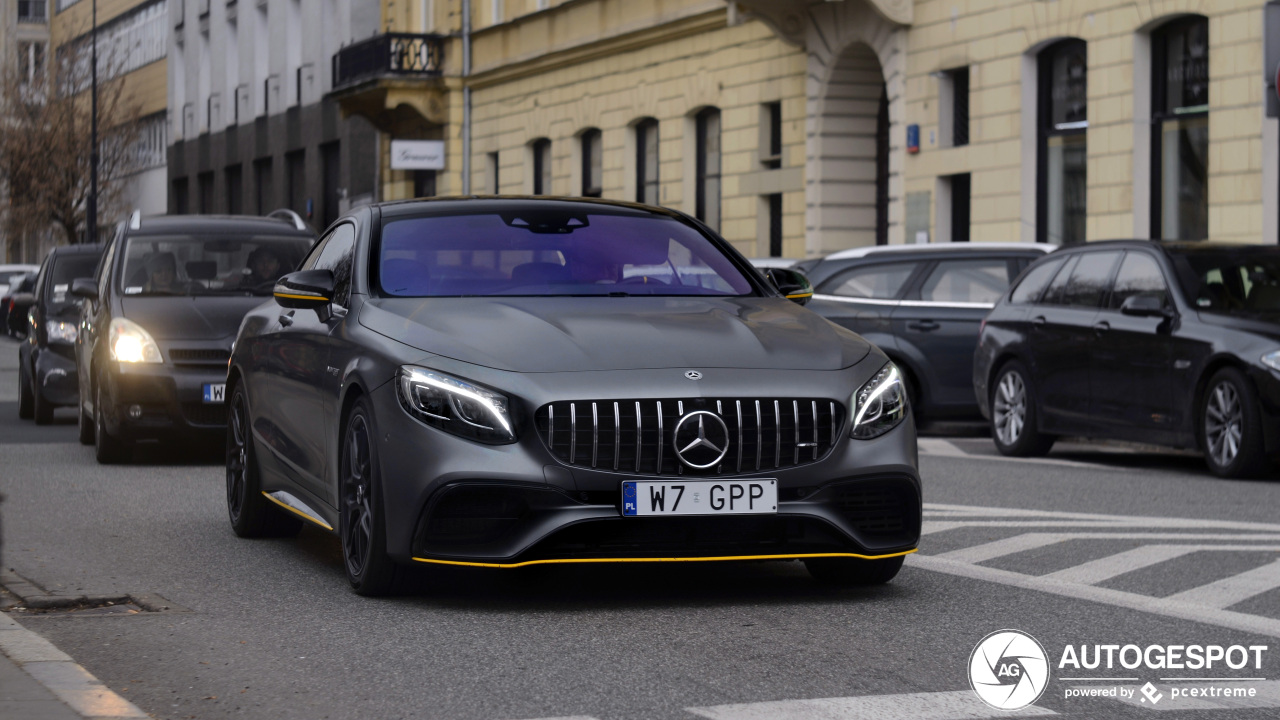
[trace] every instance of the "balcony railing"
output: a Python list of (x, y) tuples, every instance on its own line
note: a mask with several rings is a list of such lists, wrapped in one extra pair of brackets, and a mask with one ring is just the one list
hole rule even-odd
[(442, 69), (444, 36), (431, 34), (388, 33), (342, 48), (332, 59), (333, 87), (339, 89), (367, 80), (387, 76), (408, 76), (431, 77), (441, 75)]

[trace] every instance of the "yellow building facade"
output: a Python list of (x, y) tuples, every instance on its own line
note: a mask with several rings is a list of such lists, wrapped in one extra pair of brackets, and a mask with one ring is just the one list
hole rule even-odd
[[(1265, 3), (1254, 0), (749, 0), (433, 0), (382, 0), (385, 31), (440, 33), (444, 72), (430, 86), (401, 92), (431, 97), (415, 104), (433, 109), (412, 136), (445, 141), (446, 165), (434, 178), (434, 192), (582, 195), (655, 202), (703, 217), (747, 255), (811, 256), (864, 244), (967, 240), (1075, 242), (1121, 237), (1182, 237), (1277, 242), (1277, 120), (1267, 117), (1264, 54)], [(393, 170), (386, 154), (396, 129), (390, 127), (381, 144), (380, 199), (410, 197), (422, 186), (409, 171)], [(463, 35), (463, 9), (471, 9), (469, 68)], [(389, 110), (415, 103), (384, 98)]]

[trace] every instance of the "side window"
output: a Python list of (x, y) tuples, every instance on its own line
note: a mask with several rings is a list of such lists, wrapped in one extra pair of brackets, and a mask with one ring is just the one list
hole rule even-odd
[(48, 276), (52, 273), (53, 256), (51, 255), (46, 257), (40, 268), (35, 282), (33, 291), (36, 298), (42, 298), (44, 294), (44, 289), (48, 280)]
[(350, 291), (352, 268), (356, 235), (354, 227), (348, 223), (344, 223), (333, 230), (325, 242), (325, 246), (316, 254), (313, 268), (303, 269), (331, 270), (334, 276), (334, 302), (345, 307), (348, 303)]
[(897, 263), (895, 264), (880, 264), (860, 267), (844, 272), (825, 282), (819, 292), (843, 297), (873, 299), (896, 299), (916, 267), (916, 263)]
[(1068, 280), (1079, 260), (1081, 255), (1075, 255), (1065, 260), (1061, 269), (1054, 277), (1045, 291), (1040, 301), (1041, 304), (1062, 304)]
[(1125, 256), (1115, 280), (1108, 308), (1118, 309), (1127, 298), (1138, 295), (1150, 295), (1158, 297), (1167, 305), (1169, 301), (1167, 286), (1164, 276), (1156, 260), (1148, 254), (1141, 252), (1128, 252)]
[(317, 241), (298, 268), (299, 271), (302, 271), (314, 269), (320, 257), (324, 252), (330, 238), (333, 237), (333, 232)]
[(1012, 293), (1009, 302), (1013, 304), (1024, 304), (1036, 302), (1063, 263), (1061, 260), (1054, 260), (1035, 267), (1028, 272), (1022, 279)]
[(105, 252), (103, 257), (97, 268), (97, 275), (96, 280), (98, 287), (99, 301), (104, 300), (106, 296), (110, 283), (110, 279), (112, 272), (114, 256), (116, 249), (122, 241), (119, 234)]
[(1091, 252), (1083, 254), (1072, 272), (1062, 299), (1062, 304), (1087, 308), (1098, 308), (1107, 292), (1112, 272), (1121, 254), (1118, 250), (1113, 252)]
[(921, 289), (921, 299), (928, 302), (949, 303), (994, 303), (1009, 285), (1009, 263), (1003, 258), (966, 260), (945, 260), (938, 263), (926, 279)]

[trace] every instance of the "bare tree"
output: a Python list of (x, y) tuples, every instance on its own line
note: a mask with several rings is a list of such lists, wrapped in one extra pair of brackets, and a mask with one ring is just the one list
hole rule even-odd
[[(66, 45), (42, 68), (4, 67), (0, 72), (0, 178), (10, 198), (1, 221), (10, 239), (46, 233), (51, 227), (68, 242), (95, 241), (85, 237), (87, 203), (90, 192), (91, 119), (90, 47), (87, 38)], [(110, 56), (100, 56), (98, 90), (99, 172), (98, 212), (100, 220), (116, 219), (123, 211), (122, 200), (137, 151), (139, 104), (129, 94), (123, 77), (114, 72)], [(110, 222), (100, 222), (100, 227), (109, 227)]]

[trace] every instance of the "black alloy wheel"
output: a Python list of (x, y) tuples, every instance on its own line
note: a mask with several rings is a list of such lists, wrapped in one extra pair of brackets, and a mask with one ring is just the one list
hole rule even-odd
[(18, 413), (20, 419), (31, 419), (34, 415), (34, 406), (33, 389), (25, 367), (24, 365), (20, 370), (19, 376), (20, 394)]
[(1045, 455), (1054, 443), (1055, 437), (1037, 431), (1038, 410), (1029, 373), (1021, 362), (1013, 360), (1001, 367), (990, 390), (990, 403), (992, 438), (997, 449), (1002, 455), (1024, 457)]
[(1259, 476), (1267, 470), (1268, 460), (1266, 456), (1260, 416), (1255, 393), (1248, 381), (1238, 369), (1227, 367), (1215, 373), (1205, 387), (1199, 414), (1202, 447), (1208, 467), (1217, 476), (1231, 478), (1247, 478)]
[(814, 579), (824, 584), (842, 587), (852, 587), (885, 584), (897, 575), (904, 562), (904, 556), (877, 559), (845, 558), (809, 558), (804, 560), (805, 567)]
[(391, 592), (396, 578), (397, 567), (386, 553), (385, 518), (383, 513), (379, 469), (372, 415), (365, 400), (361, 398), (355, 402), (347, 418), (340, 448), (340, 534), (346, 574), (352, 587), (359, 595), (380, 596)]
[(95, 384), (94, 419), (94, 434), (95, 456), (98, 464), (114, 464), (124, 461), (129, 449), (125, 442), (113, 436), (107, 431), (104, 414), (105, 398), (104, 387), (106, 379), (100, 370)]
[(233, 388), (230, 400), (226, 438), (226, 480), (228, 516), (232, 527), (237, 536), (247, 538), (268, 536), (281, 537), (295, 535), (301, 530), (302, 521), (275, 508), (263, 495), (250, 430), (250, 416), (243, 384), (238, 382)]

